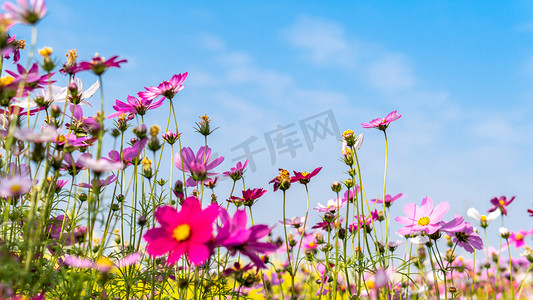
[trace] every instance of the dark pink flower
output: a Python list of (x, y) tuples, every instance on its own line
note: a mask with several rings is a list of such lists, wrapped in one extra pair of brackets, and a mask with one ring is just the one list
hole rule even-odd
[(211, 149), (208, 147), (201, 146), (197, 152), (195, 156), (191, 148), (185, 146), (182, 150), (183, 162), (183, 169), (182, 168), (182, 160), (179, 152), (176, 153), (174, 161), (177, 168), (191, 174), (190, 178), (187, 179), (187, 185), (192, 186), (196, 185), (196, 182), (206, 180), (210, 176), (215, 175), (218, 173), (208, 172), (219, 165), (224, 161), (224, 157), (219, 157), (211, 161)]
[(31, 91), (35, 89), (42, 88), (47, 85), (55, 82), (56, 81), (51, 81), (51, 77), (54, 73), (47, 74), (43, 75), (39, 75), (39, 68), (37, 63), (34, 63), (28, 71), (21, 65), (17, 63), (17, 70), (18, 74), (10, 70), (6, 70), (6, 72), (15, 78), (11, 84), (19, 85), (20, 81), (24, 83), (24, 92), (25, 92), (22, 96), (27, 96), (27, 91)]
[(88, 153), (82, 153), (78, 159), (79, 160), (74, 160), (74, 159), (70, 153), (65, 153), (63, 159), (60, 170), (65, 171), (67, 171), (70, 175), (75, 176), (81, 170), (86, 169), (82, 162), (85, 158), (92, 158), (92, 154)]
[[(385, 200), (385, 205), (386, 207), (390, 207), (394, 201), (401, 199), (406, 197), (408, 195), (404, 195), (401, 193), (398, 194), (394, 196), (387, 194), (386, 193)], [(384, 200), (380, 199), (372, 199), (368, 202), (373, 205), (376, 203), (381, 204), (382, 204)]]
[(267, 254), (276, 250), (278, 247), (273, 244), (258, 241), (269, 234), (271, 230), (267, 225), (256, 225), (246, 229), (247, 217), (245, 210), (237, 210), (231, 219), (226, 210), (222, 208), (219, 215), (223, 226), (219, 228), (218, 234), (214, 241), (215, 245), (220, 245), (228, 249), (231, 255), (235, 255), (237, 251), (243, 255), (248, 256), (255, 265), (260, 268), (267, 268), (259, 257), (257, 253)]
[(226, 201), (234, 203), (238, 206), (243, 205), (251, 207), (256, 201), (256, 200), (262, 196), (266, 193), (266, 190), (262, 189), (248, 189), (242, 191), (242, 197), (238, 197), (234, 196), (231, 197)]
[(533, 217), (533, 209), (528, 209), (527, 212), (531, 215), (529, 216)]
[(524, 230), (520, 230), (517, 232), (512, 232), (510, 236), (509, 237), (509, 243), (514, 245), (517, 248), (519, 248), (525, 245), (525, 241), (524, 240), (527, 236), (531, 235), (531, 232)]
[(6, 2), (2, 5), (2, 9), (6, 12), (6, 17), (16, 22), (27, 24), (35, 24), (39, 22), (45, 15), (47, 11), (47, 8), (43, 0), (17, 0), (17, 4)]
[(152, 100), (143, 99), (143, 98), (138, 99), (138, 98), (131, 96), (127, 96), (127, 103), (117, 100), (113, 106), (116, 112), (108, 116), (109, 118), (113, 118), (118, 116), (122, 114), (137, 114), (142, 116), (145, 115), (148, 110), (154, 109), (162, 105), (164, 98), (162, 98), (152, 104)]
[(236, 165), (236, 167), (231, 168), (229, 171), (223, 172), (223, 175), (227, 177), (229, 177), (235, 181), (241, 179), (244, 173), (244, 170), (248, 164), (248, 159), (247, 159), (244, 164), (240, 162), (239, 161)]
[(156, 257), (169, 253), (167, 264), (171, 265), (176, 262), (185, 254), (194, 265), (199, 265), (207, 260), (212, 253), (213, 225), (219, 213), (217, 205), (213, 204), (202, 210), (199, 200), (195, 197), (189, 197), (183, 201), (183, 204), (179, 212), (174, 208), (170, 206), (158, 207), (154, 215), (161, 227), (152, 228), (145, 233), (144, 238), (147, 242), (146, 252), (151, 256)]
[(188, 73), (186, 72), (182, 74), (176, 74), (168, 81), (161, 82), (158, 87), (145, 87), (146, 91), (138, 93), (139, 97), (144, 98), (142, 99), (152, 100), (160, 96), (162, 96), (170, 100), (172, 100), (176, 93), (180, 92), (184, 88), (183, 83), (187, 77)]
[(385, 118), (378, 118), (373, 120), (368, 123), (361, 123), (362, 127), (365, 128), (376, 128), (384, 131), (388, 127), (390, 123), (400, 118), (401, 116), (399, 113), (398, 115), (396, 110), (387, 115)]
[(506, 208), (509, 204), (513, 202), (516, 196), (514, 196), (508, 200), (507, 200), (506, 196), (502, 196), (499, 198), (495, 197), (490, 200), (490, 201), (493, 205), (493, 206), (490, 210), (489, 208), (489, 212), (492, 212), (496, 210), (496, 209), (500, 209), (503, 215), (507, 215), (507, 208)]
[(291, 183), (290, 174), (286, 169), (281, 169), (280, 167), (279, 171), (279, 175), (273, 179), (268, 183), (273, 183), (274, 192), (280, 189), (284, 191), (290, 188)]
[(408, 235), (417, 232), (424, 232), (428, 234), (431, 234), (437, 231), (441, 227), (440, 223), (445, 214), (448, 212), (450, 206), (448, 202), (439, 203), (434, 209), (432, 199), (429, 197), (425, 197), (422, 201), (421, 207), (413, 203), (408, 203), (403, 207), (404, 212), (407, 217), (400, 216), (395, 218), (396, 221), (401, 224), (406, 226), (401, 228), (397, 233), (401, 235)]
[(120, 64), (127, 62), (125, 59), (117, 61), (118, 56), (114, 56), (107, 60), (101, 57), (96, 54), (93, 58), (91, 62), (81, 62), (78, 66), (77, 71), (81, 71), (92, 70), (94, 74), (98, 75), (102, 75), (107, 69), (114, 67), (120, 67)]
[(291, 183), (297, 181), (301, 183), (301, 184), (305, 184), (309, 183), (311, 178), (315, 176), (321, 171), (322, 167), (319, 167), (315, 169), (310, 173), (309, 173), (305, 171), (299, 172), (293, 171), (294, 175), (294, 176), (291, 177)]
[(357, 221), (356, 221), (349, 225), (349, 228), (350, 232), (355, 232), (362, 228), (366, 228), (366, 232), (370, 232), (372, 229), (372, 223), (378, 221), (379, 215), (377, 210), (373, 210), (369, 216), (363, 217), (363, 215), (358, 215), (357, 217)]

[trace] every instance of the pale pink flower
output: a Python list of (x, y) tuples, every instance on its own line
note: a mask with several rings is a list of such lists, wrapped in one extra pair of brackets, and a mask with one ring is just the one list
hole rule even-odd
[(422, 201), (421, 207), (413, 203), (407, 203), (403, 209), (406, 217), (401, 216), (394, 218), (397, 222), (405, 226), (398, 231), (398, 234), (403, 235), (408, 235), (417, 232), (424, 232), (428, 234), (431, 234), (435, 232), (441, 227), (440, 223), (445, 215), (448, 211), (450, 206), (448, 202), (439, 203), (434, 209), (432, 199), (429, 197), (425, 197)]

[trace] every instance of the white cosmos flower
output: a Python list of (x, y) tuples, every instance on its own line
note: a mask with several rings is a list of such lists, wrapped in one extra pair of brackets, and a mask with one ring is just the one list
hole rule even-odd
[(492, 212), (488, 215), (481, 215), (478, 210), (473, 207), (472, 207), (467, 210), (467, 214), (469, 217), (478, 221), (481, 223), (482, 227), (484, 226), (486, 227), (492, 221), (498, 218), (501, 214), (501, 210), (498, 209)]

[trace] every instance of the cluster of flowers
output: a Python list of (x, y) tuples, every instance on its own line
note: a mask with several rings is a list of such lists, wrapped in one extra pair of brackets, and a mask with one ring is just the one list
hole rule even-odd
[[(24, 66), (19, 63), (26, 42), (9, 33), (16, 23), (36, 26), (48, 11), (43, 0), (17, 0), (17, 4), (6, 2), (2, 7), (5, 13), (0, 15), (0, 49), (7, 75), (0, 78), (0, 272), (0, 299), (18, 299), (27, 295), (36, 299), (111, 298), (125, 299), (164, 298), (213, 298), (244, 297), (265, 299), (329, 297), (382, 299), (488, 297), (520, 297), (532, 292), (533, 251), (527, 245), (527, 238), (533, 236), (533, 228), (513, 231), (500, 227), (500, 247), (489, 247), (487, 234), (484, 241), (475, 226), (479, 226), (486, 233), (490, 223), (509, 214), (508, 207), (516, 198), (493, 198), (487, 216), (472, 208), (466, 212), (473, 224), (458, 215), (447, 221), (443, 220), (451, 205), (447, 201), (433, 205), (433, 199), (425, 196), (420, 206), (410, 202), (403, 206), (404, 216), (394, 216), (393, 204), (407, 196), (400, 193), (393, 196), (386, 193), (386, 163), (382, 196), (367, 200), (357, 153), (363, 146), (363, 135), (350, 130), (343, 132), (342, 161), (347, 167), (348, 178), (330, 185), (335, 197), (313, 207), (322, 220), (310, 225), (310, 183), (323, 169), (317, 166), (312, 172), (279, 170), (279, 175), (271, 180), (274, 192), (281, 191), (283, 199), (281, 221), (284, 237), (273, 237), (273, 226), (254, 224), (252, 214), (255, 204), (268, 192), (262, 188), (243, 188), (239, 196), (234, 194), (236, 183), (242, 181), (244, 187), (248, 161), (240, 162), (220, 175), (215, 169), (224, 161), (224, 157), (213, 157), (207, 138), (214, 132), (208, 115), (201, 116), (196, 131), (204, 137), (205, 145), (196, 150), (182, 146), (174, 103), (189, 73), (177, 74), (156, 86), (150, 86), (125, 101), (116, 100), (110, 115), (104, 113), (103, 76), (110, 68), (119, 68), (127, 61), (116, 56), (106, 59), (96, 55), (89, 61), (78, 62), (76, 50), (69, 50), (66, 63), (59, 65), (52, 57), (53, 49), (45, 47), (39, 51), (41, 61)], [(286, 193), (297, 182), (306, 189), (307, 206), (304, 217), (286, 217)], [(149, 127), (144, 123), (144, 115), (166, 104), (170, 107), (165, 132), (157, 124)], [(360, 125), (364, 128), (374, 128), (383, 132), (386, 140), (388, 126), (402, 116), (395, 111), (385, 116)], [(219, 204), (216, 192), (219, 176), (229, 177), (234, 182), (230, 194)], [(99, 89), (101, 93), (101, 110), (91, 115), (83, 109)], [(91, 72), (99, 79), (86, 90), (79, 76), (79, 72)], [(119, 148), (102, 154), (104, 139), (114, 139)], [(172, 162), (169, 178), (159, 164), (166, 153)], [(392, 241), (391, 220), (403, 226), (396, 233), (404, 239)], [(61, 74), (69, 78), (66, 87), (53, 85)], [(474, 259), (458, 256), (458, 247), (473, 255)], [(512, 258), (511, 247), (520, 249), (522, 257)], [(174, 165), (183, 178), (173, 181)], [(406, 248), (403, 256), (396, 251), (402, 244)], [(439, 243), (446, 243), (446, 252), (439, 251)], [(485, 256), (475, 261), (477, 250)], [(148, 158), (150, 151), (157, 165)], [(174, 114), (174, 129), (169, 123)]]

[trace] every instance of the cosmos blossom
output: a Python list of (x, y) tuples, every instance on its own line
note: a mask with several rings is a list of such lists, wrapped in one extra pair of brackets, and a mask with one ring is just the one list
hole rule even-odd
[(244, 170), (248, 164), (248, 158), (244, 163), (238, 162), (235, 167), (232, 167), (229, 171), (223, 172), (223, 175), (227, 177), (229, 177), (235, 181), (241, 179), (244, 173)]
[[(17, 63), (17, 70), (18, 74), (10, 70), (6, 70), (7, 73), (14, 77), (12, 84), (18, 84), (22, 82), (24, 83), (24, 92), (35, 90), (33, 89), (38, 89), (55, 82), (56, 81), (51, 81), (51, 78), (54, 73), (47, 74), (43, 75), (39, 75), (39, 67), (37, 63), (34, 63), (28, 71), (21, 65)], [(25, 93), (21, 96), (27, 96), (27, 93)]]
[(299, 172), (293, 171), (294, 174), (295, 175), (290, 178), (291, 182), (295, 182), (297, 181), (301, 183), (301, 184), (305, 184), (309, 183), (311, 178), (315, 176), (321, 171), (322, 167), (319, 167), (315, 169), (310, 173), (305, 171)]
[(238, 206), (243, 205), (251, 207), (256, 201), (256, 200), (262, 196), (266, 193), (266, 190), (262, 189), (248, 189), (242, 191), (242, 197), (233, 196), (228, 199), (227, 201), (235, 204)]
[[(194, 186), (197, 181), (201, 181), (206, 180), (210, 176), (218, 174), (210, 171), (222, 163), (225, 157), (219, 157), (211, 161), (211, 149), (206, 146), (201, 146), (195, 156), (192, 149), (188, 147), (184, 147), (182, 150), (182, 156), (178, 151), (175, 155), (174, 161), (177, 168), (191, 174), (191, 177), (187, 179), (187, 186)], [(184, 159), (182, 161), (181, 155)], [(183, 162), (183, 168), (181, 167)]]
[(489, 209), (489, 212), (493, 212), (497, 209), (501, 210), (502, 215), (507, 215), (507, 206), (514, 201), (514, 200), (516, 196), (511, 197), (508, 201), (505, 195), (498, 198), (496, 197), (495, 197), (490, 200), (491, 204), (493, 204), (493, 207)]
[(138, 93), (139, 97), (148, 100), (152, 100), (160, 96), (162, 96), (170, 100), (172, 100), (175, 95), (184, 88), (183, 83), (189, 74), (186, 72), (182, 74), (177, 74), (173, 76), (169, 81), (165, 81), (159, 84), (158, 87), (145, 87), (146, 91)]
[(399, 119), (401, 116), (399, 113), (398, 115), (396, 110), (387, 115), (385, 118), (377, 118), (373, 120), (368, 123), (361, 123), (362, 127), (365, 128), (376, 128), (384, 131), (390, 124), (392, 122)]
[(69, 256), (65, 257), (64, 262), (67, 265), (78, 268), (86, 268), (95, 269), (102, 272), (106, 273), (115, 268), (121, 268), (135, 264), (142, 258), (142, 254), (135, 252), (113, 263), (109, 258), (103, 257), (100, 258), (95, 261), (85, 258), (73, 256)]
[(29, 25), (38, 23), (46, 14), (47, 8), (43, 0), (17, 0), (17, 4), (6, 2), (2, 5), (2, 9), (6, 12), (6, 17), (14, 21)]
[(474, 230), (474, 229), (469, 222), (465, 222), (462, 216), (456, 215), (452, 221), (448, 222), (441, 222), (441, 227), (439, 230), (444, 232), (453, 237), (453, 242), (457, 244), (460, 247), (464, 248), (468, 253), (473, 253), (475, 248), (479, 250), (483, 249), (483, 242), (481, 238)]
[[(392, 204), (394, 202), (398, 200), (406, 197), (408, 195), (402, 195), (404, 194), (400, 193), (398, 195), (392, 196), (388, 194), (385, 195), (385, 205), (386, 207), (390, 207)], [(373, 205), (377, 203), (380, 204), (384, 203), (383, 202), (383, 200), (378, 198), (379, 199), (372, 199), (368, 202)]]
[(525, 244), (525, 237), (526, 237), (532, 234), (531, 232), (524, 230), (520, 230), (516, 232), (511, 232), (510, 236), (509, 237), (509, 243), (513, 245), (517, 248), (523, 247)]
[(108, 118), (113, 118), (118, 116), (122, 114), (137, 114), (142, 116), (146, 114), (147, 111), (157, 108), (163, 104), (164, 97), (152, 103), (153, 100), (149, 100), (141, 98), (137, 98), (132, 96), (127, 96), (127, 104), (117, 99), (113, 108), (117, 111), (114, 113), (109, 115)]
[(450, 207), (449, 202), (441, 202), (435, 207), (433, 207), (433, 200), (429, 197), (425, 197), (422, 201), (421, 206), (419, 206), (414, 203), (407, 203), (403, 209), (406, 217), (402, 216), (394, 218), (397, 222), (405, 226), (398, 231), (398, 234), (403, 235), (408, 235), (415, 232), (424, 232), (427, 234), (431, 234), (437, 231), (441, 227), (440, 223)]
[(340, 198), (334, 199), (329, 199), (326, 204), (325, 206), (320, 203), (317, 204), (317, 207), (314, 208), (315, 211), (320, 212), (334, 212), (341, 208), (345, 206), (347, 202), (348, 201), (344, 198), (338, 197)]
[(184, 200), (180, 212), (170, 206), (162, 206), (157, 209), (154, 215), (160, 227), (153, 228), (148, 230), (143, 237), (147, 241), (146, 252), (153, 257), (158, 257), (168, 253), (167, 265), (172, 265), (180, 259), (185, 254), (194, 265), (199, 265), (207, 260), (212, 251), (213, 225), (219, 213), (217, 204), (213, 204), (202, 210), (200, 202), (196, 197), (192, 196)]
[(114, 67), (120, 67), (120, 64), (127, 62), (125, 59), (121, 60), (117, 60), (119, 56), (113, 56), (105, 61), (105, 58), (101, 57), (96, 53), (91, 62), (80, 62), (77, 68), (77, 71), (82, 71), (91, 70), (94, 74), (98, 75), (102, 75), (107, 69)]
[(259, 257), (257, 253), (267, 254), (276, 250), (278, 247), (273, 244), (265, 242), (260, 242), (259, 240), (267, 236), (271, 230), (267, 225), (255, 225), (246, 229), (247, 217), (245, 210), (237, 210), (232, 218), (230, 218), (226, 210), (222, 208), (220, 211), (220, 219), (222, 223), (222, 227), (219, 228), (218, 234), (214, 241), (215, 245), (219, 245), (228, 249), (231, 255), (235, 255), (237, 252), (249, 257), (252, 262), (259, 268), (267, 268), (263, 262)]

